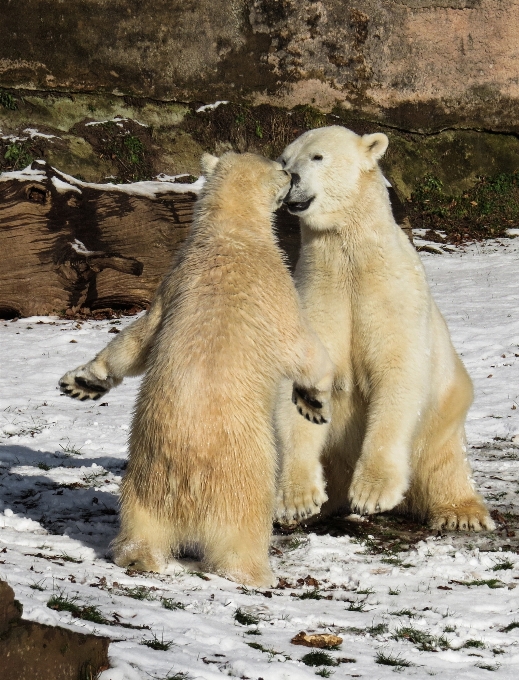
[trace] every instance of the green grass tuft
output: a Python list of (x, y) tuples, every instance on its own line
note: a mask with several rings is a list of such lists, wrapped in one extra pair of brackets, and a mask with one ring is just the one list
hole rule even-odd
[(182, 603), (174, 600), (175, 599), (169, 598), (161, 598), (161, 602), (163, 607), (169, 610), (184, 610), (186, 606)]
[(492, 567), (492, 571), (509, 570), (513, 569), (515, 565), (513, 562), (508, 559), (496, 564)]
[(48, 600), (47, 605), (50, 608), (57, 611), (66, 611), (72, 614), (73, 617), (89, 621), (100, 624), (111, 625), (111, 622), (105, 618), (97, 607), (78, 604), (78, 599), (74, 597), (70, 598), (65, 596), (62, 593), (58, 595), (54, 595)]
[(247, 626), (250, 625), (256, 625), (259, 623), (260, 619), (245, 611), (238, 607), (234, 614), (234, 618), (239, 624)]
[(463, 644), (463, 648), (478, 648), (480, 649), (485, 648), (485, 644), (481, 641), (473, 639), (469, 639)]
[(464, 585), (469, 587), (472, 586), (482, 586), (487, 585), (489, 588), (494, 589), (506, 587), (505, 583), (498, 579), (489, 579), (485, 580), (478, 580), (459, 582), (460, 585)]
[(375, 662), (378, 664), (396, 667), (396, 668), (409, 667), (415, 665), (399, 656), (394, 656), (390, 654), (385, 654), (382, 652), (378, 652), (375, 658)]
[(312, 589), (314, 590), (310, 590), (306, 591), (300, 595), (296, 596), (302, 600), (311, 599), (316, 600), (320, 600), (324, 597), (317, 588)]
[(17, 107), (16, 99), (11, 94), (4, 90), (0, 88), (0, 105), (6, 109), (15, 110), (19, 107)]
[(142, 640), (140, 644), (148, 647), (155, 650), (160, 651), (166, 651), (170, 649), (173, 645), (173, 641), (164, 640), (163, 634), (160, 639), (154, 634), (152, 639), (146, 639)]
[(340, 665), (331, 655), (326, 652), (322, 651), (313, 651), (304, 655), (301, 660), (305, 665), (310, 666), (335, 666)]
[(414, 618), (416, 615), (416, 613), (408, 609), (404, 609), (399, 611), (389, 612), (390, 615), (397, 616), (406, 616), (410, 618)]
[(120, 587), (119, 589), (121, 593), (133, 599), (140, 600), (154, 600), (155, 598), (150, 589), (146, 586), (140, 585), (141, 586), (129, 587)]
[(418, 630), (408, 626), (398, 629), (391, 637), (396, 640), (407, 640), (416, 645), (419, 650), (424, 651), (436, 651), (437, 649), (446, 650), (450, 648), (449, 642), (443, 636), (439, 637), (434, 636), (424, 631)]
[(353, 602), (349, 602), (349, 606), (347, 607), (347, 611), (362, 612), (366, 611), (366, 603), (363, 601), (358, 600)]
[(519, 621), (513, 621), (505, 627), (501, 629), (500, 628), (500, 632), (509, 632), (514, 629), (517, 628), (519, 628)]

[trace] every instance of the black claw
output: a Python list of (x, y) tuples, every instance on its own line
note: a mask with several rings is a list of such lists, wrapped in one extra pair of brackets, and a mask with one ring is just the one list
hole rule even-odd
[(304, 401), (311, 406), (316, 409), (322, 409), (323, 403), (312, 397), (304, 390), (300, 388), (294, 388), (294, 392)]
[(79, 392), (75, 393), (72, 393), (71, 396), (73, 398), (77, 398), (81, 395), (80, 394)]
[(298, 412), (302, 415), (304, 415), (302, 408), (298, 406), (297, 408)]
[(84, 401), (86, 400), (90, 397), (87, 395), (85, 395), (79, 398), (81, 399), (79, 400)]
[(98, 392), (101, 394), (105, 393), (108, 389), (100, 385), (88, 381), (81, 377), (76, 377), (75, 380), (76, 384), (86, 389)]
[(310, 423), (311, 421), (309, 414), (305, 414), (305, 417)]
[(101, 395), (102, 396), (101, 394), (97, 394), (96, 396), (92, 397), (93, 400), (97, 400), (100, 399)]
[(313, 417), (313, 422), (316, 424), (321, 424), (321, 422), (317, 417)]
[(67, 389), (63, 389), (63, 390), (66, 394), (70, 394), (72, 391), (73, 390), (69, 388)]

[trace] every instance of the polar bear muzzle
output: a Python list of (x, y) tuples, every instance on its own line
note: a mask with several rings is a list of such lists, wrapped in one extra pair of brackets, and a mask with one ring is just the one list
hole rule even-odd
[(315, 196), (303, 201), (291, 201), (290, 198), (290, 191), (284, 201), (285, 204), (290, 213), (301, 213), (307, 210), (315, 199)]

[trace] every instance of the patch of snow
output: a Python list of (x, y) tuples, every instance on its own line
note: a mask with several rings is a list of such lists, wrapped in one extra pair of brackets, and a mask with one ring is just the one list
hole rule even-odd
[(53, 185), (59, 193), (68, 193), (71, 191), (81, 194), (82, 192), (78, 187), (63, 181), (54, 175), (51, 179)]
[(74, 242), (70, 242), (71, 247), (79, 254), (83, 255), (88, 256), (95, 254), (94, 251), (92, 251), (88, 250), (86, 246), (79, 240), (74, 238)]
[[(115, 116), (114, 118), (100, 121), (92, 121), (85, 124), (85, 126), (94, 126), (101, 125), (109, 123), (115, 123), (119, 127), (124, 128), (123, 122), (128, 122), (128, 118), (120, 116)], [(140, 126), (144, 127), (148, 127), (150, 126), (134, 119), (131, 120)]]
[(31, 139), (34, 138), (38, 138), (53, 139), (60, 138), (55, 135), (53, 135), (42, 133), (37, 130), (33, 128), (26, 128), (25, 127), (24, 132), (28, 134)]
[(0, 181), (8, 181), (12, 179), (16, 179), (20, 181), (25, 181), (29, 180), (34, 181), (44, 181), (46, 178), (44, 171), (39, 169), (32, 169), (31, 164), (22, 170), (5, 172), (0, 173)]
[[(129, 379), (97, 402), (79, 402), (60, 395), (56, 382), (64, 372), (89, 360), (109, 342), (111, 327), (122, 329), (135, 319), (82, 322), (51, 317), (33, 317), (14, 322), (0, 321), (2, 364), (0, 375), (0, 577), (8, 581), (23, 605), (26, 619), (109, 636), (111, 669), (103, 672), (99, 680), (157, 680), (175, 676), (213, 680), (229, 676), (269, 680), (314, 680), (321, 667), (306, 666), (301, 659), (312, 650), (289, 643), (299, 631), (332, 633), (344, 639), (339, 651), (329, 651), (334, 660), (353, 659), (330, 668), (337, 680), (354, 676), (384, 680), (395, 680), (394, 667), (376, 662), (379, 655), (412, 663), (399, 673), (420, 680), (434, 674), (448, 680), (489, 678), (489, 667), (501, 680), (516, 680), (519, 657), (519, 593), (519, 557), (516, 538), (497, 532), (493, 535), (435, 534), (424, 529), (418, 541), (385, 551), (376, 549), (378, 519), (349, 516), (350, 532), (319, 535), (309, 528), (303, 533), (273, 536), (272, 570), (287, 585), (265, 591), (244, 588), (213, 574), (201, 575), (199, 563), (182, 559), (183, 573), (133, 574), (111, 563), (108, 546), (118, 531), (118, 493), (126, 462), (128, 429), (140, 379)], [(493, 509), (512, 519), (519, 514), (519, 333), (517, 274), (519, 262), (518, 240), (503, 239), (444, 252), (442, 256), (420, 253), (434, 295), (451, 331), (452, 339), (474, 381), (476, 398), (467, 420), (468, 453), (477, 486)], [(107, 623), (90, 622), (47, 607), (48, 598), (57, 593), (99, 610)], [(412, 641), (412, 631), (446, 643), (435, 652)], [(243, 626), (235, 617), (238, 608), (258, 622)], [(142, 644), (155, 638), (170, 648), (159, 651)], [(319, 586), (304, 584), (309, 574)], [(77, 240), (78, 253), (85, 246)]]
[(222, 100), (221, 102), (220, 100), (210, 104), (204, 105), (199, 107), (196, 111), (198, 113), (213, 110), (220, 106), (221, 105), (225, 105), (229, 103), (229, 101)]

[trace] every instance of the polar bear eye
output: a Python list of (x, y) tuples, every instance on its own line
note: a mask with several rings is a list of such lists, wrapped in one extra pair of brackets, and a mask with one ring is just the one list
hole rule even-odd
[(311, 160), (314, 161), (321, 161), (323, 160), (323, 156), (320, 154), (316, 154), (312, 156)]

